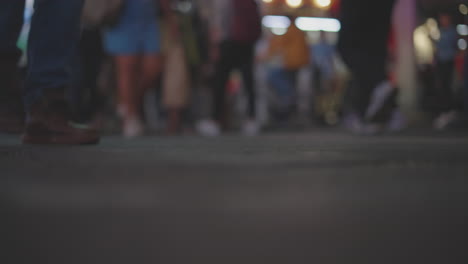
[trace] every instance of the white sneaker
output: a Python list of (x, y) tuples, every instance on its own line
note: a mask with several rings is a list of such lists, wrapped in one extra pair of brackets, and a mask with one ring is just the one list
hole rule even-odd
[(128, 114), (128, 112), (126, 106), (125, 106), (121, 104), (119, 105), (117, 105), (116, 112), (119, 117), (123, 118), (127, 116)]
[(433, 123), (433, 125), (434, 129), (438, 130), (442, 130), (446, 129), (449, 124), (455, 120), (457, 116), (455, 111), (449, 111), (451, 112), (447, 112), (443, 113), (436, 118)]
[(254, 120), (246, 120), (248, 121), (244, 122), (242, 129), (242, 133), (246, 136), (255, 136), (259, 134), (260, 132), (260, 127), (258, 123)]
[(364, 124), (361, 118), (356, 114), (352, 112), (345, 114), (342, 120), (342, 124), (344, 128), (354, 134), (362, 134)]
[(128, 118), (128, 119), (124, 121), (123, 130), (123, 136), (126, 138), (135, 138), (143, 135), (144, 133), (144, 126), (141, 120), (137, 118)]
[(343, 124), (344, 128), (353, 134), (361, 136), (371, 136), (380, 134), (383, 130), (383, 126), (381, 124), (375, 123), (366, 123), (362, 121), (362, 120), (357, 114), (353, 113), (350, 113), (346, 114), (343, 120)]
[(381, 111), (387, 102), (389, 100), (393, 97), (390, 96), (395, 92), (395, 89), (389, 81), (384, 81), (382, 82), (376, 86), (372, 93), (369, 105), (366, 112), (365, 116), (365, 120), (369, 121), (380, 111)]
[(407, 120), (403, 113), (399, 110), (394, 110), (391, 118), (387, 124), (386, 130), (389, 132), (400, 132), (404, 130), (407, 126)]
[(222, 133), (218, 124), (212, 120), (200, 120), (196, 125), (196, 131), (201, 135), (207, 137), (215, 137), (220, 135)]

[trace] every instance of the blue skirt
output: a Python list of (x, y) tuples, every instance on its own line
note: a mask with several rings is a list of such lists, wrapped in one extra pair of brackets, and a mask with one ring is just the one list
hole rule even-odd
[(105, 30), (104, 37), (104, 45), (107, 52), (112, 55), (125, 55), (148, 54), (155, 54), (159, 53), (161, 49), (160, 32), (160, 28), (157, 16), (157, 8), (154, 0), (126, 0), (124, 8), (117, 24), (114, 26)]

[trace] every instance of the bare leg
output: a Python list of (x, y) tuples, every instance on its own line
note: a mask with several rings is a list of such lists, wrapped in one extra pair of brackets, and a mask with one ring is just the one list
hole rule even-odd
[(141, 74), (139, 80), (138, 90), (136, 99), (138, 104), (141, 106), (144, 96), (148, 90), (154, 87), (157, 80), (160, 74), (162, 65), (162, 57), (158, 54), (145, 54), (141, 59)]
[(115, 57), (116, 65), (117, 80), (118, 92), (118, 103), (121, 108), (120, 110), (122, 117), (129, 116), (138, 116), (138, 111), (136, 99), (137, 89), (137, 74), (136, 76), (138, 61), (138, 57), (133, 55), (120, 55)]
[(140, 105), (138, 85), (138, 77), (137, 73), (139, 70), (138, 66), (141, 59), (137, 56), (116, 56), (116, 63), (119, 95), (119, 111), (123, 121), (123, 133), (125, 137), (130, 138), (136, 137), (142, 135), (144, 131), (144, 127), (141, 120), (140, 109)]

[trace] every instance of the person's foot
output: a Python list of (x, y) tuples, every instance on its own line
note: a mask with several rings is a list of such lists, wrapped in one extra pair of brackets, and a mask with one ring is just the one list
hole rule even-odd
[(220, 135), (221, 134), (221, 130), (219, 126), (215, 121), (211, 120), (200, 120), (196, 125), (196, 129), (199, 134), (203, 136), (210, 137), (215, 137)]
[(374, 89), (370, 100), (369, 105), (365, 114), (365, 121), (371, 123), (385, 123), (389, 121), (392, 115), (393, 110), (396, 106), (396, 102), (397, 90), (389, 81), (384, 81), (377, 85)]
[(363, 123), (362, 118), (359, 117), (359, 115), (353, 112), (350, 112), (345, 114), (342, 120), (342, 124), (345, 129), (350, 132), (354, 134), (361, 134), (364, 126), (364, 121)]
[(139, 137), (143, 135), (144, 133), (144, 126), (142, 121), (138, 118), (128, 118), (124, 120), (123, 129), (123, 134), (125, 138), (130, 138), (128, 139)]
[(468, 130), (468, 117), (465, 115), (461, 113), (457, 113), (456, 117), (448, 124), (446, 128), (450, 131), (454, 131), (465, 132)]
[(353, 134), (363, 136), (370, 136), (377, 135), (383, 133), (384, 129), (385, 129), (385, 125), (381, 123), (376, 123), (366, 122), (361, 119), (356, 113), (351, 112), (346, 114), (345, 115), (342, 121), (344, 128)]
[(407, 118), (405, 116), (400, 110), (394, 110), (390, 119), (387, 124), (386, 131), (391, 133), (400, 132), (406, 129), (408, 124)]
[(24, 130), (24, 115), (21, 111), (17, 111), (10, 109), (7, 107), (0, 107), (0, 133), (4, 133), (19, 134), (23, 132)]
[(99, 142), (100, 138), (98, 131), (89, 127), (88, 126), (71, 122), (67, 103), (64, 101), (56, 101), (52, 103), (38, 103), (32, 107), (27, 117), (24, 134), (23, 133), (22, 140), (23, 144), (48, 144), (71, 145), (85, 145), (96, 144)]
[(242, 127), (242, 133), (246, 136), (254, 136), (258, 135), (260, 131), (260, 127), (258, 123), (254, 120), (250, 119), (245, 122)]
[(450, 111), (441, 114), (435, 119), (433, 123), (433, 128), (436, 130), (440, 130), (438, 131), (444, 130), (453, 122), (455, 121), (457, 117), (457, 113), (454, 111)]

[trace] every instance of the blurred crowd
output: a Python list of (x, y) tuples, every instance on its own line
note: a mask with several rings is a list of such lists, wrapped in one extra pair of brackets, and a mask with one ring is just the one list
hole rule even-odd
[[(312, 44), (308, 35), (296, 26), (296, 16), (288, 16), (289, 28), (281, 34), (274, 34), (262, 26), (262, 11), (255, 0), (213, 0), (209, 6), (201, 0), (86, 0), (82, 16), (82, 31), (79, 49), (71, 68), (73, 80), (67, 96), (72, 107), (74, 121), (90, 124), (104, 130), (118, 131), (128, 138), (135, 138), (153, 132), (175, 134), (196, 132), (206, 136), (216, 136), (228, 131), (239, 130), (246, 135), (256, 135), (267, 127), (283, 127), (302, 122), (324, 125), (344, 124), (351, 132), (370, 134), (386, 131), (401, 131), (406, 125), (406, 121), (397, 104), (398, 89), (395, 74), (395, 47), (390, 22), (393, 0), (377, 3), (360, 1), (367, 5), (374, 5), (379, 12), (367, 12), (367, 23), (348, 22), (361, 15), (347, 7), (353, 1), (343, 1), (342, 29), (338, 46), (326, 32), (320, 31)], [(427, 83), (430, 108), (434, 118), (434, 128), (443, 129), (453, 122), (465, 111), (468, 95), (457, 97), (455, 91), (468, 94), (466, 84), (466, 54), (459, 51), (457, 44), (458, 35), (449, 15), (440, 15), (441, 36), (436, 42), (436, 58), (430, 68), (432, 80)], [(1, 118), (2, 130), (13, 130), (21, 125), (22, 108), (19, 89), (5, 89), (3, 98), (9, 98), (7, 103), (1, 104), (11, 113), (18, 113), (17, 118)], [(452, 90), (455, 72), (460, 80), (465, 78), (465, 88)], [(13, 72), (6, 63), (1, 63), (2, 76), (12, 77)], [(21, 54), (14, 54), (11, 59), (12, 63), (18, 63)], [(11, 83), (3, 86), (19, 87)]]

